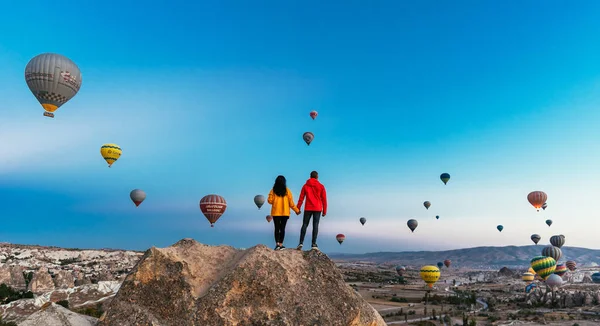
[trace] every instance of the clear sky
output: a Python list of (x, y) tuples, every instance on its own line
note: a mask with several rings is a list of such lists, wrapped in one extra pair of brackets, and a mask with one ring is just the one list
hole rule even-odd
[[(565, 234), (567, 246), (600, 248), (597, 240), (599, 172), (600, 107), (600, 1), (525, 1), (176, 1), (90, 1), (12, 1), (0, 10), (0, 96), (2, 100), (0, 122), (0, 241), (85, 248), (144, 248), (169, 245), (187, 236), (204, 243), (248, 247), (261, 243), (274, 247), (273, 224), (265, 222), (269, 204), (258, 211), (252, 200), (256, 194), (267, 195), (277, 174), (285, 175), (296, 199), (311, 170), (318, 170), (329, 195), (329, 214), (322, 220), (318, 244), (324, 252), (357, 252), (449, 249), (485, 245), (527, 245), (531, 233), (540, 233), (544, 245), (552, 234)], [(83, 84), (78, 94), (56, 112), (56, 119), (47, 119), (24, 81), (24, 67), (35, 54), (52, 51), (70, 57), (82, 70)], [(197, 206), (200, 198), (213, 192), (225, 196), (229, 208), (212, 229)], [(124, 155), (109, 169), (98, 151), (103, 143), (119, 143)], [(537, 213), (525, 197), (532, 190), (544, 190), (548, 195), (548, 210)], [(296, 246), (301, 222), (294, 214), (287, 226), (286, 246)], [(148, 199), (137, 209), (130, 200), (129, 192), (136, 187), (146, 191)], [(309, 147), (301, 140), (303, 131), (314, 131), (315, 139)], [(420, 226), (411, 234), (405, 221), (416, 217)], [(453, 176), (446, 187), (438, 178), (443, 171)], [(335, 240), (336, 233), (345, 233), (347, 240), (340, 246)], [(308, 116), (313, 108), (320, 113), (315, 121)], [(362, 215), (369, 219), (364, 227), (357, 221)], [(429, 211), (422, 206), (425, 200), (433, 202)], [(543, 222), (549, 217), (555, 222), (550, 228)]]

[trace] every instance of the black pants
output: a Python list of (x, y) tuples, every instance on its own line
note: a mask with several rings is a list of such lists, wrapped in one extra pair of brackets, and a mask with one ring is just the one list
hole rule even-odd
[(282, 243), (284, 242), (285, 232), (286, 225), (289, 218), (289, 216), (273, 216), (275, 230), (274, 234), (276, 243)]
[(316, 244), (318, 233), (318, 228), (321, 215), (321, 211), (304, 211), (303, 224), (301, 229), (300, 240), (299, 244), (303, 244), (306, 233), (307, 228), (310, 222), (311, 217), (313, 217), (313, 221), (312, 223), (313, 227), (312, 236), (312, 244)]

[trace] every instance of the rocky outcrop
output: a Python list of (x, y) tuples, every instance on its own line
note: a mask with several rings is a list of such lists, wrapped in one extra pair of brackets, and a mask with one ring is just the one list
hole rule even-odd
[(55, 274), (54, 280), (54, 284), (57, 289), (64, 289), (71, 288), (75, 287), (73, 274), (70, 271), (62, 270)]
[(3, 265), (0, 269), (0, 284), (5, 284), (17, 290), (23, 290), (26, 288), (26, 284), (25, 279), (23, 274), (24, 268), (20, 266), (9, 266)]
[(386, 325), (380, 315), (349, 286), (345, 284), (341, 274), (333, 262), (324, 254), (318, 251), (305, 252), (296, 250), (274, 251), (262, 245), (241, 251), (228, 246), (207, 246), (190, 239), (185, 239), (168, 248), (150, 248), (124, 281), (119, 291), (108, 306), (107, 311), (98, 324), (103, 326), (146, 325), (160, 326), (201, 325), (221, 326), (230, 325), (323, 325), (382, 326)]
[(35, 294), (39, 294), (50, 291), (54, 290), (54, 283), (52, 278), (48, 271), (43, 269), (34, 272), (33, 278), (28, 285), (28, 290)]
[(19, 326), (38, 326), (42, 325), (47, 326), (93, 326), (97, 324), (97, 319), (92, 317), (78, 314), (67, 309), (59, 305), (52, 303), (44, 304), (41, 309), (31, 315), (19, 324)]

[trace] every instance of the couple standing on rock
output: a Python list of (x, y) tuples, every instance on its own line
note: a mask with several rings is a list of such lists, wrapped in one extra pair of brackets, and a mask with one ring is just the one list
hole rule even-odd
[(325, 218), (327, 211), (327, 199), (325, 187), (318, 181), (318, 173), (312, 170), (310, 177), (302, 188), (299, 199), (298, 204), (294, 204), (292, 193), (287, 186), (285, 176), (279, 175), (276, 179), (273, 187), (268, 196), (268, 203), (272, 205), (271, 212), (274, 221), (275, 231), (276, 250), (286, 249), (283, 245), (286, 225), (290, 215), (290, 209), (299, 215), (304, 200), (306, 197), (306, 203), (298, 248), (298, 251), (302, 249), (306, 231), (312, 217), (313, 219), (312, 244), (312, 249), (319, 249), (316, 243), (321, 212)]

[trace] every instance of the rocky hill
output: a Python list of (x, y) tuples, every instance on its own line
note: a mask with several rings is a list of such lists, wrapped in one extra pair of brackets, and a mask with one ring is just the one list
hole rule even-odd
[[(380, 264), (422, 265), (427, 264), (433, 265), (446, 259), (451, 259), (453, 268), (463, 268), (486, 269), (497, 270), (505, 266), (512, 268), (521, 268), (528, 265), (532, 257), (540, 255), (544, 245), (533, 245), (527, 246), (485, 247), (480, 247), (443, 251), (386, 252), (381, 252), (361, 254), (330, 254), (331, 258), (341, 262), (368, 262)], [(600, 261), (600, 250), (589, 249), (576, 247), (562, 247), (563, 257), (560, 261), (573, 260), (577, 262), (579, 266), (585, 265), (592, 266), (596, 266)]]
[(300, 251), (294, 250), (274, 251), (262, 245), (243, 250), (225, 246), (207, 246), (190, 239), (185, 239), (167, 248), (152, 248), (147, 251), (133, 270), (124, 281), (118, 293), (107, 307), (106, 314), (99, 319), (101, 326), (149, 325), (212, 325), (216, 326), (235, 325), (317, 325), (382, 326), (386, 325), (380, 315), (357, 293), (346, 283), (337, 267), (326, 255), (318, 251)]

